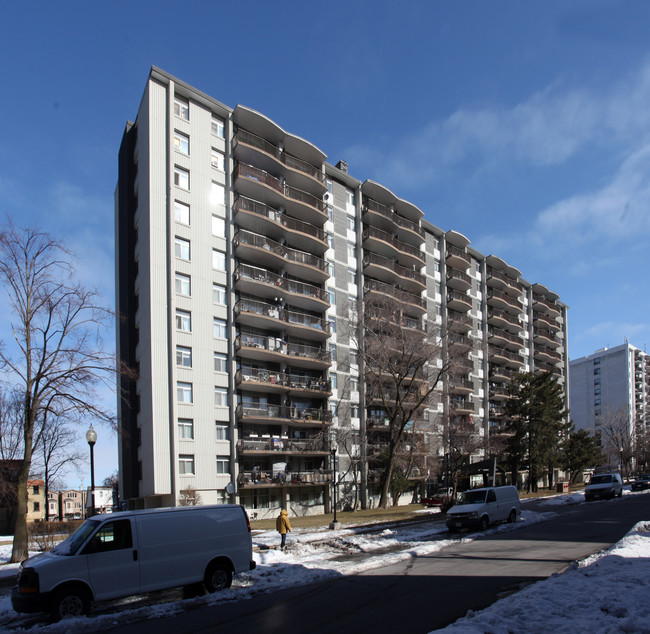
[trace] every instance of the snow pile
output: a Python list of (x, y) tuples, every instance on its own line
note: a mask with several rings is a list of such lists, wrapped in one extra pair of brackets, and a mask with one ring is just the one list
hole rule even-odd
[(621, 632), (650, 633), (650, 603), (647, 596), (650, 591), (650, 522), (640, 522), (622, 540), (607, 550), (587, 558), (561, 574), (536, 583), (522, 591), (501, 600), (480, 612), (470, 614), (438, 632), (449, 632), (455, 634), (508, 634), (514, 632), (538, 631), (573, 634), (577, 632)]

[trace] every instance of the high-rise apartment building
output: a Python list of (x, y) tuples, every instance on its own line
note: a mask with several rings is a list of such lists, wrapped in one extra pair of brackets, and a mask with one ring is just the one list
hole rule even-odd
[[(389, 296), (399, 300), (403, 327), (421, 327), (428, 319), (441, 326), (454, 322), (453, 344), (465, 351), (461, 371), (445, 388), (440, 408), (450, 420), (479, 422), (485, 437), (501, 423), (508, 382), (514, 372), (548, 369), (566, 386), (567, 308), (549, 288), (523, 280), (519, 271), (496, 256), (479, 254), (459, 232), (442, 230), (424, 220), (424, 212), (376, 182), (352, 178), (345, 163), (329, 164), (324, 152), (248, 107), (230, 108), (159, 69), (152, 68), (135, 122), (127, 124), (120, 151), (116, 206), (117, 347), (120, 359), (138, 371), (137, 381), (123, 379), (119, 406), (121, 494), (133, 507), (175, 505), (198, 494), (203, 504), (235, 500), (260, 517), (288, 506), (303, 514), (329, 509), (331, 482), (335, 478), (347, 492), (355, 488), (363, 501), (378, 495), (378, 481), (367, 470), (385, 431), (382, 410), (364, 401), (357, 349), (347, 326), (370, 296)], [(346, 474), (350, 462), (361, 458), (361, 479), (353, 483)], [(338, 434), (347, 430), (345, 452)]]
[(627, 342), (616, 347), (600, 349), (589, 355), (570, 361), (570, 415), (576, 427), (594, 432), (598, 431), (604, 422), (611, 422), (612, 417), (627, 421), (631, 437), (635, 429), (643, 428), (649, 423), (650, 405), (650, 355)]

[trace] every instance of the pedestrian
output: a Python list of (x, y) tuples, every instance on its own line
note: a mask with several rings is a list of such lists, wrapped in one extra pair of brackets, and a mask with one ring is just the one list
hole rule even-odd
[(286, 546), (286, 541), (287, 533), (292, 531), (289, 518), (286, 510), (282, 509), (280, 514), (276, 520), (276, 526), (277, 530), (281, 535), (281, 550), (285, 550)]

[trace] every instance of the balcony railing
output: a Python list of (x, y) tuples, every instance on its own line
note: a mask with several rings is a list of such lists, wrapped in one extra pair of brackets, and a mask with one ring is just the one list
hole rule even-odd
[(453, 280), (457, 280), (462, 282), (471, 287), (471, 277), (466, 273), (459, 270), (453, 269), (448, 269), (446, 275), (448, 281)]
[(488, 309), (488, 319), (500, 319), (506, 322), (511, 325), (515, 326), (520, 327), (520, 320), (518, 316), (513, 316), (509, 314), (499, 310), (493, 309)]
[(322, 183), (325, 181), (325, 176), (322, 171), (315, 166), (303, 160), (288, 154), (268, 141), (243, 129), (239, 129), (234, 138), (234, 144), (240, 142), (259, 149), (272, 156), (277, 160), (288, 167), (302, 172), (308, 175)]
[(446, 250), (446, 254), (445, 255), (446, 259), (458, 258), (466, 262), (468, 266), (471, 264), (471, 259), (470, 255), (461, 249), (452, 245), (449, 245)]
[(489, 344), (488, 349), (488, 354), (491, 356), (496, 356), (508, 359), (515, 362), (524, 364), (521, 355), (511, 352), (503, 348)]
[(425, 276), (418, 271), (397, 264), (390, 259), (374, 253), (367, 253), (364, 257), (363, 261), (364, 267), (373, 264), (386, 268), (394, 272), (401, 277), (413, 280), (423, 285), (427, 282)]
[(497, 280), (512, 290), (517, 293), (521, 293), (522, 289), (517, 281), (507, 276), (501, 272), (493, 269), (489, 269), (487, 273), (487, 280)]
[(424, 229), (414, 222), (403, 217), (381, 204), (371, 199), (365, 199), (365, 210), (372, 211), (378, 213), (392, 221), (396, 225), (414, 232), (423, 238), (425, 234)]
[(499, 300), (517, 309), (521, 309), (522, 305), (520, 301), (516, 298), (506, 294), (500, 291), (491, 288), (488, 289), (487, 298), (488, 300), (492, 299)]
[(303, 440), (296, 440), (285, 437), (277, 437), (261, 440), (250, 438), (245, 438), (239, 441), (237, 449), (241, 452), (280, 452), (287, 453), (291, 452), (310, 453), (330, 452), (329, 442), (322, 438), (315, 438)]
[(328, 264), (325, 260), (308, 253), (289, 248), (270, 239), (264, 236), (244, 230), (239, 230), (234, 238), (235, 247), (240, 244), (267, 250), (280, 257), (288, 261), (311, 266), (322, 271), (327, 270)]
[(300, 202), (313, 208), (324, 214), (326, 213), (325, 203), (321, 200), (309, 193), (294, 187), (290, 186), (263, 170), (244, 163), (239, 163), (235, 171), (235, 178), (243, 178), (263, 184), (279, 193), (285, 197)]
[(329, 335), (329, 323), (327, 319), (304, 313), (297, 312), (279, 308), (278, 306), (251, 299), (241, 299), (236, 304), (235, 309), (237, 315), (247, 313), (275, 319), (293, 324), (309, 327), (323, 332)]
[(285, 486), (294, 485), (298, 486), (309, 485), (324, 485), (332, 482), (332, 474), (330, 470), (319, 470), (312, 471), (275, 471), (271, 470), (249, 471), (240, 472), (238, 479), (238, 483), (240, 488), (255, 486)]
[(377, 280), (367, 279), (364, 283), (364, 293), (371, 292), (377, 292), (391, 296), (400, 301), (423, 308), (426, 308), (426, 300), (420, 296), (413, 294)]
[(423, 261), (424, 261), (424, 255), (418, 248), (404, 242), (395, 238), (389, 233), (373, 227), (366, 227), (363, 232), (363, 239), (364, 241), (370, 238), (374, 238), (391, 245), (397, 250), (415, 257)]
[(501, 329), (490, 328), (488, 331), (488, 338), (499, 338), (520, 346), (522, 346), (523, 342), (521, 337), (510, 333)]
[(240, 264), (235, 270), (235, 280), (246, 279), (257, 281), (277, 288), (283, 289), (291, 293), (314, 298), (329, 304), (329, 293), (325, 290), (318, 287), (281, 276), (265, 269), (244, 264)]
[(291, 217), (277, 210), (270, 206), (240, 195), (234, 203), (235, 212), (240, 211), (250, 212), (270, 219), (282, 226), (290, 230), (295, 231), (309, 235), (324, 243), (328, 242), (326, 232), (314, 225)]
[(545, 307), (547, 309), (553, 314), (560, 315), (560, 308), (555, 304), (540, 296), (533, 296), (533, 303), (534, 305), (538, 304)]
[(320, 408), (300, 408), (293, 406), (284, 406), (268, 404), (255, 407), (239, 404), (237, 408), (237, 416), (243, 419), (250, 418), (268, 418), (289, 420), (293, 422), (314, 422), (331, 423), (332, 419), (332, 411)]

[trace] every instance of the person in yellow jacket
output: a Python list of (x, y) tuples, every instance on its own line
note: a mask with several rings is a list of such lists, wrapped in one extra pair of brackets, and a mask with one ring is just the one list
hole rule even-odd
[(276, 520), (276, 526), (277, 530), (281, 535), (281, 549), (284, 550), (286, 546), (286, 541), (287, 533), (292, 531), (289, 518), (286, 510), (282, 509), (280, 514)]

